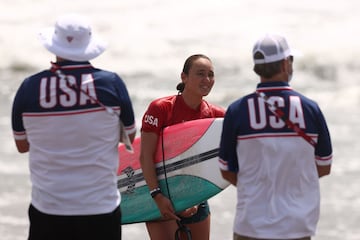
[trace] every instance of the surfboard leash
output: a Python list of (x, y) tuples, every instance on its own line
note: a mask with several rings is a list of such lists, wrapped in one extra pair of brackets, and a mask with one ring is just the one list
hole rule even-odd
[(171, 202), (173, 202), (171, 198), (171, 197), (168, 181), (166, 168), (165, 159), (164, 142), (164, 137), (163, 132), (164, 128), (162, 128), (161, 133), (161, 139), (162, 155), (162, 162), (164, 171), (164, 175), (165, 179), (166, 187), (168, 193), (168, 197)]
[[(163, 130), (162, 128), (161, 133), (161, 138), (162, 156), (162, 160), (164, 172), (165, 181), (169, 200), (173, 203), (170, 192), (167, 175), (165, 160), (164, 140)], [(183, 224), (178, 220), (176, 220), (176, 222), (178, 226), (178, 228), (175, 233), (175, 240), (181, 240), (181, 233), (185, 233), (186, 237), (187, 240), (192, 240), (192, 237), (190, 229)]]
[(182, 237), (181, 233), (185, 233), (186, 237), (187, 240), (192, 240), (192, 235), (190, 229), (183, 224), (182, 225), (181, 221), (177, 220), (176, 223), (177, 221), (178, 228), (175, 233), (175, 240), (182, 240), (182, 238), (180, 237)]
[(63, 73), (60, 66), (53, 62), (51, 62), (51, 66), (50, 71), (56, 74), (59, 78), (64, 80), (68, 82), (70, 86), (75, 88), (79, 90), (102, 108), (108, 113), (111, 115), (115, 115), (118, 117), (120, 124), (120, 128), (122, 133), (121, 136), (121, 142), (123, 142), (127, 150), (128, 151), (132, 153), (134, 152), (129, 136), (126, 134), (125, 129), (123, 123), (120, 119), (120, 115), (116, 112), (110, 107), (105, 105), (100, 101), (96, 98), (90, 95), (90, 94), (80, 87), (80, 88), (74, 83), (68, 80), (67, 76)]

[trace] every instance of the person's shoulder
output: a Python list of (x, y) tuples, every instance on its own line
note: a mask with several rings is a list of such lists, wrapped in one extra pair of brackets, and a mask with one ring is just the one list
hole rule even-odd
[(99, 74), (104, 77), (110, 79), (121, 79), (119, 75), (119, 74), (115, 73), (117, 72), (112, 71), (99, 68), (94, 68), (97, 75), (98, 74)]
[(168, 116), (170, 116), (172, 111), (174, 102), (175, 102), (176, 96), (167, 96), (165, 97), (161, 97), (151, 101), (144, 115), (143, 121), (148, 122), (146, 121), (150, 121), (150, 119), (154, 119), (154, 122), (156, 118), (157, 123), (165, 121), (164, 119), (167, 119)]
[(242, 104), (247, 103), (248, 99), (256, 97), (256, 94), (255, 93), (252, 93), (245, 95), (236, 99), (232, 102), (230, 104), (231, 107), (232, 105), (235, 106), (244, 105)]
[(227, 112), (236, 112), (240, 111), (241, 112), (248, 111), (248, 99), (256, 97), (255, 96), (255, 94), (253, 93), (246, 95), (238, 98), (231, 102), (228, 107), (227, 110)]
[(155, 99), (151, 102), (151, 105), (173, 105), (175, 100), (176, 100), (176, 95), (172, 95), (170, 96), (166, 96)]
[(45, 77), (51, 76), (53, 73), (49, 70), (44, 70), (39, 72), (38, 72), (31, 75), (30, 75), (24, 79), (23, 84), (33, 84), (33, 83), (38, 81)]
[(39, 76), (41, 77), (47, 75), (53, 75), (53, 73), (49, 70), (44, 70), (37, 72), (27, 77), (30, 79), (31, 78), (38, 78)]
[(318, 103), (313, 99), (295, 90), (293, 90), (293, 94), (294, 94), (301, 98), (302, 103), (305, 104), (310, 105), (316, 107), (318, 107)]
[(166, 97), (161, 97), (153, 100), (149, 103), (147, 112), (148, 111), (153, 112), (153, 111), (157, 112), (158, 111), (162, 112), (165, 111), (170, 111), (172, 108), (175, 102), (175, 97), (177, 96), (164, 96)]
[(225, 109), (222, 107), (216, 104), (207, 102), (207, 104), (210, 108), (212, 112), (213, 112), (216, 117), (221, 117), (225, 115)]

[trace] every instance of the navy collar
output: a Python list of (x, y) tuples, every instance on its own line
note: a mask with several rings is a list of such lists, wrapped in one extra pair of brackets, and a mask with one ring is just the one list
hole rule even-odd
[(51, 62), (51, 66), (50, 70), (53, 71), (55, 71), (59, 69), (71, 69), (88, 68), (92, 68), (92, 66), (89, 61), (79, 62), (72, 61), (66, 60), (65, 61), (57, 62)]
[(79, 62), (68, 60), (63, 60), (65, 61), (55, 62), (51, 62), (51, 64), (54, 64), (61, 67), (64, 66), (73, 65), (71, 66), (84, 65), (90, 65), (90, 62), (88, 61)]
[(257, 91), (263, 91), (280, 90), (292, 90), (292, 89), (287, 82), (281, 82), (275, 81), (277, 82), (273, 82), (259, 83), (257, 86)]

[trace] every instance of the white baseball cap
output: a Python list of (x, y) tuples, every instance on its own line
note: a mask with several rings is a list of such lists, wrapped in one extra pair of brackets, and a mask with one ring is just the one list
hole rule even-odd
[(55, 55), (67, 60), (78, 61), (88, 61), (98, 56), (106, 50), (106, 43), (94, 35), (86, 18), (76, 14), (70, 14), (59, 17), (56, 22), (54, 27), (44, 29), (39, 32), (39, 39), (45, 48)]
[[(255, 64), (261, 64), (270, 63), (278, 61), (285, 59), (290, 56), (297, 55), (294, 50), (290, 49), (288, 44), (285, 38), (279, 35), (273, 34), (266, 34), (266, 35), (260, 38), (255, 44), (253, 50), (253, 59)], [(255, 59), (255, 55), (258, 51), (259, 52), (265, 57), (260, 59)]]

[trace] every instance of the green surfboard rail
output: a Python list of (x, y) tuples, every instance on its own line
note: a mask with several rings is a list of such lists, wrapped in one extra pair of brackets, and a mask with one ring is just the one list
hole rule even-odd
[[(158, 182), (163, 193), (171, 199), (176, 212), (180, 212), (188, 208), (198, 204), (210, 198), (223, 190), (216, 185), (205, 179), (199, 177), (187, 175), (179, 175), (177, 176), (169, 177), (167, 180), (163, 179)], [(122, 224), (128, 224), (149, 221), (159, 219), (161, 216), (156, 204), (150, 195), (147, 185), (136, 188), (131, 192), (123, 192), (121, 195), (121, 204), (122, 218), (121, 220)], [(170, 192), (170, 198), (169, 195), (168, 188)]]

